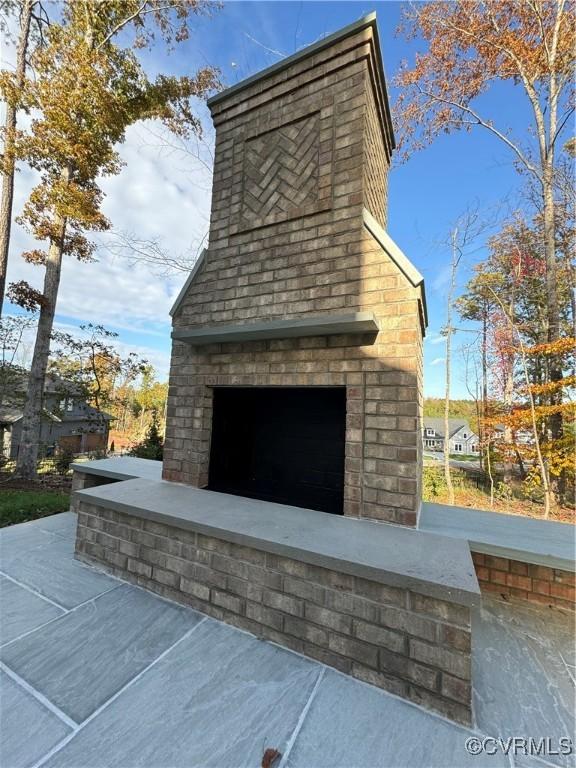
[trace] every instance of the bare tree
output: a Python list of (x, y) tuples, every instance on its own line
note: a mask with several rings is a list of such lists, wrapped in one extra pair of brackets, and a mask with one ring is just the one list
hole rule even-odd
[(544, 494), (544, 516), (547, 520), (550, 514), (551, 508), (554, 503), (554, 494), (550, 482), (549, 474), (544, 457), (541, 446), (540, 432), (538, 428), (536, 412), (536, 405), (531, 385), (531, 380), (529, 375), (526, 349), (522, 336), (517, 327), (513, 315), (509, 314), (509, 310), (500, 299), (495, 292), (493, 292), (494, 298), (499, 305), (510, 327), (512, 337), (516, 339), (518, 344), (522, 366), (522, 371), (525, 383), (528, 398), (533, 436), (539, 470)]
[(446, 340), (444, 419), (444, 443), (443, 447), (444, 459), (444, 471), (448, 492), (448, 503), (454, 506), (454, 491), (450, 469), (450, 424), (449, 420), (450, 412), (451, 378), (451, 354), (452, 336), (454, 332), (452, 321), (452, 307), (456, 283), (457, 270), (463, 253), (458, 247), (458, 237), (459, 231), (456, 225), (450, 234), (451, 248), (451, 262), (450, 279), (447, 298), (447, 321), (444, 329)]
[(477, 208), (470, 208), (459, 217), (450, 231), (447, 244), (450, 251), (450, 276), (448, 285), (447, 298), (446, 324), (443, 331), (446, 341), (444, 416), (444, 471), (448, 492), (448, 504), (454, 505), (454, 491), (450, 469), (450, 423), (451, 373), (452, 338), (456, 330), (453, 321), (453, 313), (457, 283), (457, 272), (464, 256), (472, 253), (474, 244), (488, 226), (480, 217)]
[(163, 242), (161, 238), (143, 238), (132, 232), (113, 230), (103, 241), (101, 247), (113, 255), (125, 259), (131, 264), (141, 263), (151, 268), (156, 274), (163, 275), (177, 274), (182, 272), (188, 274), (192, 269), (201, 255), (202, 249), (206, 246), (208, 235), (207, 230), (201, 239), (187, 250), (179, 253), (173, 253)]

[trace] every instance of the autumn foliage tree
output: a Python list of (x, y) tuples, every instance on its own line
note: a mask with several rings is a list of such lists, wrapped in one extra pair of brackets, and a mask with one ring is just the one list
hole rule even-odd
[(122, 355), (115, 345), (118, 334), (100, 325), (87, 324), (79, 326), (80, 335), (75, 335), (60, 331), (53, 333), (52, 339), (55, 348), (52, 350), (48, 365), (49, 372), (56, 375), (67, 383), (73, 383), (77, 391), (81, 392), (85, 400), (98, 411), (116, 411), (116, 399), (119, 386), (134, 382), (149, 369), (148, 363), (133, 352)]
[[(571, 280), (572, 265), (562, 252), (572, 238), (568, 234), (570, 222), (557, 215), (559, 230), (557, 241), (560, 330), (560, 338), (555, 342), (547, 342), (546, 285), (546, 263), (542, 245), (540, 215), (529, 222), (518, 212), (489, 240), (489, 256), (474, 267), (474, 272), (457, 306), (464, 319), (481, 321), (481, 354), (486, 360), (482, 431), (505, 469), (504, 480), (511, 481), (511, 464), (516, 463), (529, 493), (541, 491), (546, 509), (569, 502), (574, 490), (574, 458), (575, 454), (574, 405), (571, 396), (576, 380), (573, 374), (575, 341), (572, 337)], [(559, 436), (550, 430), (550, 420), (556, 416), (562, 417), (563, 430)], [(560, 379), (552, 378), (551, 368), (559, 363), (562, 374)]]
[(22, 93), (22, 104), (32, 113), (31, 129), (16, 133), (15, 154), (38, 172), (41, 178), (25, 205), (20, 221), (45, 247), (28, 251), (22, 257), (46, 270), (42, 292), (23, 282), (10, 285), (9, 298), (27, 309), (39, 309), (39, 319), (22, 427), (22, 440), (16, 468), (19, 474), (29, 478), (36, 473), (42, 394), (64, 255), (83, 261), (93, 260), (94, 246), (89, 234), (107, 229), (110, 224), (101, 211), (103, 194), (98, 182), (102, 176), (118, 174), (122, 166), (116, 149), (124, 139), (127, 128), (141, 120), (158, 119), (172, 131), (183, 136), (200, 132), (201, 126), (193, 111), (194, 99), (205, 97), (217, 84), (216, 72), (208, 66), (192, 76), (177, 77), (162, 75), (150, 80), (143, 65), (139, 52), (158, 37), (169, 47), (187, 38), (189, 18), (209, 7), (201, 0), (113, 0), (75, 0), (62, 5), (60, 23), (52, 23), (46, 33), (46, 44), (33, 54), (34, 77), (27, 80)]
[[(562, 337), (556, 216), (560, 173), (559, 156), (564, 134), (574, 112), (573, 85), (576, 42), (575, 5), (569, 0), (467, 0), (463, 2), (433, 2), (412, 4), (406, 7), (401, 29), (408, 38), (423, 40), (426, 48), (417, 54), (413, 65), (403, 64), (397, 78), (400, 94), (395, 109), (400, 144), (405, 154), (425, 146), (440, 135), (461, 129), (487, 131), (510, 151), (517, 167), (532, 183), (542, 221), (538, 231), (543, 259), (545, 340), (551, 347)], [(500, 114), (485, 114), (480, 99), (498, 82), (508, 84), (521, 94), (529, 109), (530, 118), (524, 129), (515, 134)], [(553, 409), (546, 424), (552, 439), (561, 439), (563, 432), (562, 411)], [(550, 382), (559, 382), (563, 379), (562, 358), (550, 354), (547, 366)]]

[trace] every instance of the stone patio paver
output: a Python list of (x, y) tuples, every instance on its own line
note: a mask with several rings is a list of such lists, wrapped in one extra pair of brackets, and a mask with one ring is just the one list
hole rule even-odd
[(64, 712), (78, 724), (84, 720), (121, 688), (200, 621), (203, 617), (193, 611), (157, 598), (141, 589), (117, 583), (116, 588), (30, 634), (0, 651), (0, 660)]
[(117, 583), (107, 575), (92, 569), (88, 569), (74, 559), (74, 533), (70, 532), (66, 537), (24, 524), (31, 527), (27, 529), (34, 541), (34, 547), (27, 548), (25, 540), (19, 538), (9, 539), (10, 529), (0, 530), (0, 575), (6, 575), (35, 591), (65, 609), (70, 609), (93, 598), (114, 587)]
[(42, 530), (56, 535), (60, 535), (66, 537), (75, 536), (77, 524), (77, 515), (71, 511), (59, 514), (52, 515), (40, 519), (31, 523), (31, 525), (36, 525)]
[(412, 768), (417, 765), (432, 768), (446, 768), (453, 765), (462, 768), (489, 764), (495, 768), (509, 765), (507, 758), (501, 753), (488, 763), (467, 753), (464, 746), (469, 730), (436, 717), (395, 697), (384, 695), (375, 687), (358, 684), (355, 680), (328, 669), (321, 686), (312, 704), (289, 758), (288, 768), (332, 768), (336, 766), (392, 766), (396, 768)]
[[(476, 719), (483, 731), (507, 738), (519, 735), (546, 736), (557, 744), (560, 738), (574, 734), (575, 686), (561, 655), (569, 642), (566, 632), (570, 625), (569, 621), (559, 621), (557, 612), (530, 608), (505, 606), (496, 601), (484, 601), (483, 607), (473, 615), (472, 634), (475, 646), (473, 658), (474, 704)], [(574, 765), (574, 756), (549, 756), (550, 762), (564, 766)]]
[(34, 764), (71, 732), (70, 727), (5, 673), (0, 670), (0, 765), (4, 768), (26, 768)]
[(103, 754), (107, 755), (110, 765), (132, 768), (138, 766), (170, 766), (174, 768), (193, 766), (259, 766), (266, 748), (286, 744), (323, 669), (319, 665), (211, 619), (206, 619), (156, 665), (140, 678), (45, 764), (52, 768), (101, 768)]
[(0, 575), (0, 646), (22, 635), (39, 627), (63, 614), (64, 610), (49, 602), (28, 589), (17, 584), (6, 577)]

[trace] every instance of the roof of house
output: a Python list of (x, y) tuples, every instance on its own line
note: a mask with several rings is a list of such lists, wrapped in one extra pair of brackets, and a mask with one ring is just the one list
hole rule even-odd
[[(23, 409), (9, 405), (6, 406), (0, 407), (0, 424), (13, 424), (20, 420), (23, 416)], [(46, 409), (43, 409), (43, 416), (48, 419), (55, 422), (60, 422), (63, 420)]]
[[(436, 436), (440, 437), (444, 437), (444, 418), (429, 418), (425, 417), (423, 420), (423, 425), (424, 429), (434, 429)], [(468, 421), (464, 419), (449, 419), (449, 437), (451, 437), (464, 427), (472, 434), (474, 434), (469, 425)]]
[[(69, 418), (64, 418), (46, 409), (43, 409), (43, 417), (51, 421), (59, 423), (88, 422), (94, 422), (98, 420), (110, 421), (114, 419), (112, 415), (103, 411), (99, 411), (91, 406), (86, 404), (83, 413), (75, 413)], [(19, 421), (23, 416), (23, 409), (11, 406), (0, 407), (0, 425), (13, 424)]]
[[(72, 397), (82, 402), (82, 414), (76, 411), (67, 418), (63, 418), (57, 408), (55, 413), (45, 407), (43, 411), (43, 417), (55, 422), (70, 421), (87, 421), (97, 419), (112, 420), (112, 415), (97, 409), (85, 402), (85, 394), (80, 386), (74, 382), (68, 381), (55, 374), (48, 373), (45, 380), (44, 395), (53, 395), (61, 398)], [(4, 371), (7, 377), (3, 382), (2, 387), (3, 391), (2, 398), (4, 402), (0, 407), (0, 424), (13, 424), (19, 421), (23, 416), (23, 407), (28, 384), (29, 372), (15, 367)]]
[(16, 422), (23, 416), (22, 410), (15, 407), (9, 406), (0, 407), (0, 423), (5, 424), (11, 424)]
[[(21, 394), (26, 392), (28, 385), (29, 371), (23, 369), (18, 366), (8, 365), (2, 365), (0, 368), (0, 374), (1, 382), (5, 391)], [(67, 380), (53, 373), (47, 373), (45, 378), (44, 393), (51, 394), (81, 396), (83, 394), (82, 389), (77, 383)]]

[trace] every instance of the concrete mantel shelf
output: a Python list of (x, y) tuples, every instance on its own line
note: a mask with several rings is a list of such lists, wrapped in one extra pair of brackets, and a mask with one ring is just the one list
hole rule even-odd
[(243, 324), (223, 325), (176, 330), (172, 331), (172, 338), (194, 346), (218, 343), (225, 343), (329, 335), (378, 333), (379, 327), (374, 314), (370, 312), (333, 315), (327, 314), (305, 317), (301, 319), (275, 320)]
[(75, 498), (79, 501), (213, 537), (389, 585), (397, 586), (456, 604), (471, 606), (478, 604), (480, 592), (467, 542), (367, 520), (350, 519), (321, 512), (224, 494), (163, 481), (135, 479), (75, 492)]

